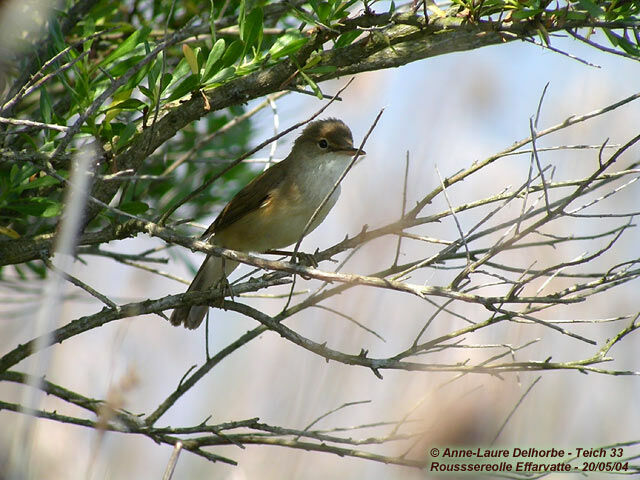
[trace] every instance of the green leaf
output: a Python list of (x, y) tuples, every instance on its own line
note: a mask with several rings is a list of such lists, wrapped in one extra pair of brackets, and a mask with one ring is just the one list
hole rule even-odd
[(150, 27), (146, 26), (133, 32), (126, 40), (101, 62), (101, 66), (109, 65), (115, 60), (131, 52), (139, 44), (145, 41), (151, 29)]
[(12, 210), (28, 215), (48, 218), (56, 216), (60, 214), (62, 209), (61, 204), (47, 198), (41, 197), (32, 197), (30, 198), (11, 203), (5, 208)]
[(278, 38), (270, 49), (269, 52), (270, 58), (274, 60), (291, 54), (299, 50), (304, 45), (308, 42), (308, 38), (303, 35), (296, 29), (290, 29)]
[(62, 205), (59, 203), (50, 201), (52, 202), (48, 203), (46, 207), (40, 216), (47, 218), (55, 217), (60, 215), (62, 211)]
[(616, 37), (618, 46), (622, 48), (627, 54), (637, 57), (640, 57), (640, 50), (637, 45), (634, 44), (624, 37), (614, 33), (615, 32), (609, 32)]
[(230, 66), (223, 69), (216, 73), (206, 84), (209, 85), (216, 83), (222, 83), (231, 78), (236, 74), (236, 69), (234, 66)]
[(45, 175), (45, 176), (37, 178), (21, 186), (20, 190), (22, 191), (35, 188), (46, 187), (54, 185), (61, 183), (57, 179), (49, 175)]
[(171, 83), (173, 79), (173, 75), (170, 73), (165, 73), (162, 77), (160, 85), (160, 93), (164, 92), (164, 91)]
[(565, 11), (563, 15), (566, 20), (580, 20), (578, 21), (584, 20), (587, 18), (587, 14), (583, 13), (585, 12), (580, 11), (568, 10), (570, 11)]
[(544, 9), (524, 9), (520, 10), (514, 10), (512, 13), (512, 18), (518, 20), (526, 19), (534, 17), (540, 13), (544, 11)]
[(291, 9), (291, 14), (302, 21), (311, 25), (318, 26), (318, 20), (303, 10), (301, 9), (293, 9), (292, 11)]
[(43, 264), (40, 262), (30, 262), (25, 262), (25, 266), (41, 278), (46, 278), (46, 275), (47, 271)]
[(151, 100), (154, 100), (155, 95), (154, 94), (152, 90), (141, 85), (139, 85), (138, 88), (143, 94)]
[(351, 44), (354, 40), (360, 36), (362, 32), (358, 31), (347, 31), (338, 37), (338, 38), (335, 42), (335, 48), (343, 48)]
[(302, 69), (306, 71), (307, 71), (315, 66), (319, 63), (321, 62), (322, 58), (320, 55), (313, 55), (308, 59), (306, 63)]
[(57, 17), (52, 17), (49, 23), (49, 30), (52, 40), (53, 38), (55, 48), (59, 51), (61, 51), (66, 48), (66, 43), (64, 40), (64, 36), (62, 33), (61, 27)]
[(323, 74), (332, 73), (336, 71), (338, 67), (330, 65), (325, 65), (327, 66), (321, 66), (310, 68), (304, 70), (308, 73), (317, 74)]
[(174, 70), (172, 75), (173, 77), (172, 82), (168, 85), (171, 86), (174, 84), (179, 82), (189, 71), (189, 66), (184, 58), (182, 58)]
[(133, 98), (129, 98), (119, 103), (113, 104), (107, 108), (101, 111), (104, 112), (114, 109), (125, 110), (140, 110), (147, 104), (138, 99)]
[(24, 185), (26, 185), (34, 174), (38, 173), (38, 169), (33, 166), (27, 164), (22, 166), (18, 173), (18, 175), (14, 177), (15, 185), (20, 192)]
[(68, 80), (67, 76), (67, 72), (62, 72), (58, 77), (58, 78), (67, 91), (70, 93), (74, 100), (74, 105), (73, 103), (72, 109), (77, 108), (82, 104), (84, 100), (78, 93), (71, 85)]
[(597, 18), (604, 15), (604, 12), (602, 8), (591, 0), (577, 0), (577, 3), (583, 8), (592, 16)]
[(172, 101), (182, 97), (198, 88), (200, 84), (200, 80), (199, 75), (190, 75), (181, 82), (173, 91), (169, 97), (167, 101)]
[(215, 18), (214, 11), (214, 0), (210, 0), (210, 8), (209, 17), (210, 29), (211, 37), (215, 42), (216, 38)]
[(211, 77), (215, 73), (213, 69), (217, 62), (221, 59), (223, 54), (225, 50), (225, 43), (224, 39), (220, 39), (215, 42), (210, 52), (207, 59), (202, 74), (202, 78), (204, 82)]
[(125, 89), (135, 89), (142, 81), (147, 75), (149, 70), (150, 70), (152, 65), (148, 62), (142, 69), (135, 74), (122, 88)]
[(235, 40), (228, 46), (222, 58), (222, 66), (227, 67), (234, 64), (242, 54), (244, 49), (243, 43), (239, 40)]
[(322, 23), (327, 23), (327, 20), (330, 20), (330, 16), (332, 11), (331, 5), (327, 2), (319, 2), (314, 9), (314, 11)]
[(53, 111), (51, 99), (48, 93), (45, 88), (40, 88), (40, 109), (42, 118), (45, 123), (51, 123), (53, 116)]
[(132, 67), (141, 61), (146, 56), (141, 54), (142, 55), (134, 55), (118, 63), (108, 70), (110, 74), (115, 77), (120, 76), (130, 69)]
[(620, 46), (619, 38), (614, 32), (609, 29), (603, 29), (604, 32), (607, 37), (612, 45), (615, 46)]
[(24, 273), (22, 267), (21, 269), (18, 265), (14, 265), (14, 269), (16, 273), (22, 281), (26, 280), (27, 278), (26, 274)]
[(9, 178), (10, 182), (12, 185), (16, 185), (21, 180), (18, 180), (18, 176), (20, 172), (20, 168), (17, 164), (13, 164), (11, 168)]
[(119, 206), (119, 209), (125, 212), (133, 215), (137, 215), (141, 214), (145, 212), (149, 209), (149, 205), (147, 203), (139, 201), (130, 201), (126, 202)]
[(304, 79), (311, 88), (317, 97), (321, 100), (323, 99), (323, 95), (320, 89), (316, 83), (307, 75), (305, 73), (303, 70), (298, 70), (299, 73)]
[(260, 69), (261, 67), (260, 63), (256, 62), (252, 62), (252, 63), (236, 67), (232, 67), (230, 68), (235, 68), (235, 74), (240, 77), (240, 76), (244, 76), (255, 71)]
[(125, 127), (121, 133), (119, 138), (116, 144), (116, 151), (120, 150), (124, 146), (125, 146), (130, 139), (136, 131), (136, 127), (135, 123), (127, 123)]
[(246, 2), (247, 4), (247, 0), (239, 0), (239, 8), (237, 18), (238, 26), (240, 30), (241, 31), (242, 31), (244, 22), (246, 17), (247, 7)]
[(251, 47), (255, 46), (256, 50), (259, 50), (262, 42), (263, 24), (263, 12), (261, 8), (256, 7), (247, 15), (240, 32), (240, 37), (244, 44), (243, 57)]
[[(148, 83), (148, 87), (150, 91), (154, 91), (156, 87), (158, 79), (162, 72), (163, 64), (163, 54), (161, 51), (156, 60), (152, 62), (152, 66), (149, 70), (147, 77)], [(147, 42), (145, 42), (145, 51), (147, 48)]]
[(33, 137), (24, 133), (19, 133), (19, 137), (22, 141), (27, 143), (35, 150), (41, 149), (41, 145), (37, 143)]
[(106, 114), (104, 120), (105, 124), (110, 122), (120, 113), (119, 105), (123, 103), (129, 99), (132, 92), (132, 90), (128, 89), (120, 91), (114, 95), (113, 100), (110, 106), (103, 110)]

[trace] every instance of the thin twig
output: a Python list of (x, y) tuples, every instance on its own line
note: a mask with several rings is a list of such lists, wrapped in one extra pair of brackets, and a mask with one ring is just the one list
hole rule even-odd
[(494, 445), (496, 441), (516, 411), (522, 403), (526, 397), (531, 391), (536, 384), (541, 380), (542, 376), (538, 376), (521, 396), (518, 401), (513, 408), (509, 413), (500, 427), (496, 433), (490, 444), (490, 445)]
[(63, 271), (54, 265), (48, 258), (43, 256), (42, 260), (48, 268), (58, 274), (63, 278), (67, 280), (71, 283), (79, 287), (84, 290), (92, 296), (96, 298), (106, 305), (111, 308), (117, 308), (117, 304), (88, 285), (77, 278)]
[(387, 342), (384, 338), (373, 330), (367, 327), (353, 318), (335, 309), (322, 305), (313, 305), (313, 307), (325, 310), (333, 313), (355, 324), (359, 327), (375, 336), (384, 342)]
[[(409, 152), (407, 150), (405, 160), (405, 168), (403, 186), (402, 194), (402, 198), (401, 219), (404, 219), (406, 213), (407, 193), (407, 189), (409, 166)], [(396, 266), (399, 259), (402, 239), (403, 235), (399, 233), (397, 240), (396, 250), (392, 266)]]
[[(329, 411), (321, 415), (308, 424), (307, 426), (303, 428), (303, 432), (307, 432), (310, 428), (321, 420), (338, 411), (351, 406), (364, 404), (371, 403), (371, 400), (364, 400), (360, 401), (354, 401), (345, 403), (336, 408)], [(297, 440), (301, 437), (299, 436), (295, 439)]]
[(51, 124), (28, 120), (15, 119), (11, 118), (0, 117), (0, 123), (21, 126), (25, 126), (42, 129), (46, 129), (58, 131), (63, 132), (69, 130), (69, 127), (55, 124)]

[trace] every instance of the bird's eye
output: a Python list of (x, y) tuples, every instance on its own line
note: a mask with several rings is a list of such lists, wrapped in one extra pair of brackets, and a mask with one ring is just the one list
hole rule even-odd
[(326, 149), (328, 147), (328, 143), (326, 139), (322, 139), (318, 142), (318, 146), (323, 149)]

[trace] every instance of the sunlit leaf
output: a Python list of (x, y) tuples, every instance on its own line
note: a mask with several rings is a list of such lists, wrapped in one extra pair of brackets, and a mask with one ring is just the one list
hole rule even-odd
[(145, 41), (152, 28), (145, 26), (135, 31), (109, 55), (100, 64), (104, 66), (111, 64), (117, 59), (131, 52), (139, 44)]
[(290, 29), (278, 38), (268, 52), (271, 58), (275, 60), (284, 56), (289, 55), (299, 50), (304, 45), (308, 42), (308, 37), (305, 36), (296, 29)]
[(120, 111), (119, 106), (121, 104), (127, 100), (129, 100), (132, 90), (129, 89), (121, 91), (114, 95), (113, 101), (109, 107), (103, 111), (108, 112), (105, 116), (104, 122), (108, 123), (112, 121), (116, 117)]
[(210, 52), (207, 59), (202, 74), (202, 78), (204, 82), (211, 77), (215, 73), (213, 69), (221, 58), (225, 50), (225, 43), (224, 39), (220, 39), (215, 42)]
[(1, 226), (0, 227), (0, 235), (3, 235), (12, 239), (19, 239), (20, 235), (14, 230), (9, 227)]
[(227, 80), (233, 77), (236, 73), (236, 68), (232, 66), (223, 69), (216, 73), (207, 83), (208, 85), (216, 83), (222, 83)]

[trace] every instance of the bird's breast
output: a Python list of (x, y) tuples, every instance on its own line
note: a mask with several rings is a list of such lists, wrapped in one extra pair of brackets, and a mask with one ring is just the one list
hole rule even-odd
[[(348, 165), (351, 157), (343, 154), (327, 154), (320, 158), (315, 158), (312, 164), (297, 165), (288, 172), (288, 177), (277, 187), (273, 189), (260, 207), (240, 218), (215, 236), (215, 243), (223, 247), (245, 251), (263, 252), (268, 250), (279, 249), (297, 243), (303, 234), (307, 224), (318, 207), (333, 188)], [(316, 228), (324, 219), (335, 204), (340, 194), (340, 186), (338, 185), (307, 230), (307, 234)]]

